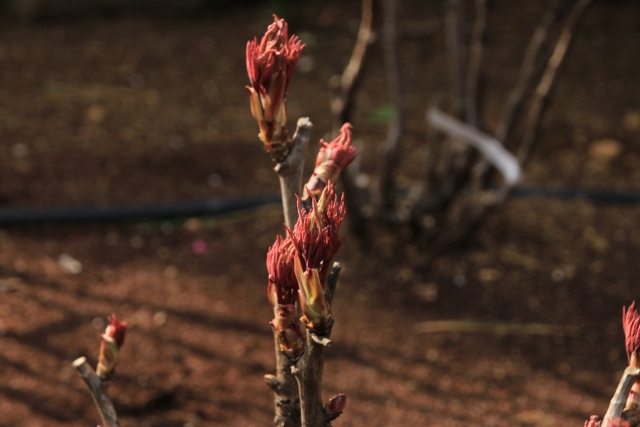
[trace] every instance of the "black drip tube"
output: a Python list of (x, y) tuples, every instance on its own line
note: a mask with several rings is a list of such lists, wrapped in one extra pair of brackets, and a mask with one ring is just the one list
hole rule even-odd
[[(242, 198), (219, 198), (202, 200), (152, 204), (97, 207), (74, 207), (27, 209), (14, 209), (0, 210), (0, 225), (52, 222), (111, 221), (191, 217), (210, 215), (211, 216), (249, 209), (269, 204), (281, 203), (281, 196), (273, 194), (253, 196)], [(515, 187), (511, 193), (513, 197), (521, 198), (540, 197), (565, 200), (580, 199), (595, 203), (610, 204), (640, 204), (640, 193), (605, 190), (565, 189), (555, 189), (543, 187)]]

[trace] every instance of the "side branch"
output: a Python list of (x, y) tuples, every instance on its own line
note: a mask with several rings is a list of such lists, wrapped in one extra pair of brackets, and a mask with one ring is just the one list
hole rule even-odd
[(558, 70), (564, 58), (570, 44), (575, 27), (583, 11), (591, 2), (591, 0), (577, 0), (572, 9), (558, 40), (542, 77), (535, 91), (533, 99), (526, 122), (524, 136), (518, 152), (518, 158), (521, 164), (524, 164), (528, 156), (532, 144), (536, 136), (536, 131), (539, 123), (545, 100), (550, 91)]
[[(547, 38), (551, 25), (556, 21), (558, 9), (559, 0), (550, 0), (548, 7), (535, 30), (533, 35), (526, 49), (518, 78), (507, 99), (505, 112), (496, 130), (496, 139), (502, 143), (505, 147), (508, 145), (507, 140), (517, 116), (518, 113), (521, 109), (527, 88), (531, 85), (541, 48)], [(480, 188), (490, 166), (487, 160), (483, 159), (473, 168), (473, 187)]]
[(304, 164), (304, 158), (310, 135), (310, 131), (312, 124), (308, 118), (304, 117), (298, 120), (296, 131), (293, 137), (290, 152), (283, 162), (278, 163), (274, 169), (279, 177), (282, 197), (285, 222), (288, 227), (292, 229), (297, 221), (298, 217), (297, 202), (296, 195), (300, 194), (302, 187), (302, 176)]
[(397, 25), (398, 17), (398, 0), (383, 0), (384, 19), (382, 35), (382, 45), (386, 71), (390, 92), (391, 99), (394, 106), (394, 116), (389, 126), (384, 146), (384, 154), (385, 158), (380, 177), (380, 191), (384, 210), (392, 209), (393, 200), (393, 172), (399, 160), (399, 146), (404, 130), (405, 115), (406, 115), (397, 45), (398, 37)]
[(466, 54), (462, 44), (463, 34), (463, 28), (464, 0), (447, 0), (446, 6), (445, 25), (446, 41), (449, 65), (453, 91), (453, 109), (456, 117), (461, 118), (464, 111), (464, 83), (465, 79), (464, 72), (464, 66)]
[(475, 9), (476, 17), (472, 34), (472, 39), (470, 45), (470, 53), (467, 76), (465, 98), (465, 114), (466, 122), (473, 126), (478, 126), (478, 84), (480, 77), (480, 71), (483, 48), (483, 41), (486, 25), (486, 17), (487, 11), (486, 0), (475, 0)]
[(356, 42), (351, 56), (349, 62), (336, 85), (332, 88), (335, 92), (331, 104), (331, 108), (334, 118), (334, 133), (335, 135), (343, 124), (352, 120), (350, 118), (353, 105), (353, 101), (356, 89), (360, 80), (365, 59), (369, 51), (369, 47), (375, 39), (375, 35), (372, 30), (373, 20), (373, 0), (363, 0), (362, 5), (362, 16)]
[(118, 420), (117, 415), (110, 398), (107, 393), (108, 382), (99, 377), (89, 365), (84, 357), (80, 357), (71, 364), (77, 370), (87, 386), (99, 411), (104, 427), (120, 427)]
[(525, 52), (518, 79), (508, 98), (504, 115), (496, 130), (496, 138), (506, 145), (506, 141), (514, 120), (516, 114), (522, 104), (525, 92), (529, 86), (534, 75), (535, 66), (542, 46), (548, 35), (549, 29), (555, 20), (556, 20), (559, 0), (550, 0), (549, 6), (537, 27)]

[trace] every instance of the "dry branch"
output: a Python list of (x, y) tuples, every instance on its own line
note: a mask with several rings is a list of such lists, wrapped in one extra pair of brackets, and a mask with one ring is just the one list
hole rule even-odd
[(393, 205), (393, 172), (399, 160), (399, 144), (403, 135), (406, 112), (402, 86), (400, 65), (398, 55), (398, 33), (397, 29), (398, 13), (398, 0), (383, 0), (383, 6), (384, 16), (382, 36), (382, 45), (385, 62), (385, 67), (390, 93), (391, 100), (394, 108), (394, 116), (389, 126), (384, 146), (384, 160), (380, 176), (380, 190), (383, 208), (388, 211)]
[(475, 0), (475, 12), (476, 16), (470, 46), (470, 53), (466, 84), (465, 97), (465, 116), (466, 122), (473, 126), (477, 126), (478, 118), (478, 84), (480, 76), (480, 70), (483, 47), (483, 41), (486, 25), (486, 0)]
[(463, 32), (464, 0), (448, 0), (446, 6), (445, 25), (447, 49), (452, 87), (453, 99), (453, 108), (455, 116), (461, 119), (464, 109), (464, 87), (463, 82), (465, 81), (464, 70), (464, 66), (466, 53), (462, 43), (464, 36)]
[[(361, 79), (365, 60), (370, 50), (370, 46), (376, 37), (373, 31), (373, 0), (362, 0), (362, 16), (357, 38), (350, 60), (336, 84), (332, 89), (331, 109), (333, 116), (333, 135), (338, 134), (339, 130), (344, 123), (350, 122), (354, 104), (355, 93)], [(347, 208), (351, 217), (349, 224), (352, 232), (359, 238), (361, 242), (366, 240), (367, 235), (365, 226), (366, 222), (361, 209), (364, 204), (364, 193), (355, 185), (354, 178), (358, 174), (351, 172), (353, 165), (351, 170), (347, 169), (342, 172), (341, 177), (344, 189)]]
[[(507, 100), (505, 113), (496, 129), (496, 139), (500, 141), (504, 146), (507, 146), (507, 139), (512, 127), (518, 112), (522, 106), (525, 94), (534, 76), (534, 72), (542, 46), (547, 38), (550, 28), (557, 18), (559, 0), (550, 0), (547, 9), (535, 30), (531, 40), (526, 49), (518, 78)], [(477, 189), (481, 187), (483, 181), (489, 169), (489, 163), (483, 158), (474, 168), (473, 173), (473, 187)]]
[(351, 122), (351, 116), (355, 92), (362, 74), (363, 65), (369, 51), (369, 47), (375, 39), (375, 35), (372, 29), (373, 21), (373, 0), (363, 0), (362, 5), (362, 16), (357, 38), (352, 54), (348, 63), (339, 79), (339, 83), (332, 88), (334, 93), (331, 103), (331, 109), (334, 118), (333, 133), (337, 134), (341, 126), (347, 122)]
[(549, 29), (557, 17), (559, 0), (550, 0), (549, 5), (540, 22), (536, 28), (529, 44), (525, 52), (518, 79), (508, 98), (505, 113), (496, 130), (496, 138), (504, 144), (505, 144), (516, 114), (522, 104), (525, 92), (529, 86), (534, 75), (534, 71), (541, 48), (548, 35)]
[(85, 357), (80, 357), (71, 364), (80, 374), (87, 386), (99, 411), (104, 427), (120, 427), (116, 412), (110, 399), (107, 392), (108, 388), (108, 381), (103, 379), (94, 372), (87, 362)]
[(551, 88), (559, 68), (564, 58), (570, 44), (575, 27), (583, 11), (591, 2), (591, 0), (577, 0), (572, 9), (567, 19), (542, 77), (535, 91), (530, 109), (526, 120), (524, 136), (518, 151), (518, 158), (521, 164), (525, 162), (527, 158), (535, 137), (545, 100)]

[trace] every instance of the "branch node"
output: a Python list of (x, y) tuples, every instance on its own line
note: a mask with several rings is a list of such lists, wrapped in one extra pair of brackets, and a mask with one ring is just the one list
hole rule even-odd
[(327, 335), (322, 335), (311, 332), (310, 335), (312, 340), (318, 344), (319, 344), (325, 347), (330, 347), (332, 344), (332, 342)]

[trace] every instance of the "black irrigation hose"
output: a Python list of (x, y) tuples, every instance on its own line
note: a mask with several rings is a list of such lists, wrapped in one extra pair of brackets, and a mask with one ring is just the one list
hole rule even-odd
[(16, 209), (0, 210), (0, 225), (35, 223), (42, 222), (110, 221), (172, 218), (222, 214), (249, 209), (268, 204), (282, 203), (279, 195), (260, 195), (243, 198), (226, 198), (166, 203), (158, 203), (143, 205), (109, 206), (105, 207), (82, 207), (31, 209)]
[[(280, 195), (260, 195), (242, 198), (226, 198), (179, 202), (138, 205), (95, 207), (49, 208), (39, 209), (14, 209), (0, 210), (0, 225), (52, 222), (108, 221), (154, 219), (201, 216), (206, 215), (217, 215), (249, 209), (269, 204), (281, 203)], [(582, 199), (595, 203), (618, 204), (640, 204), (640, 193), (604, 190), (554, 189), (543, 187), (515, 187), (512, 192), (513, 197), (538, 197), (553, 198), (565, 200), (576, 199)]]
[(612, 204), (636, 204), (640, 203), (640, 193), (636, 192), (632, 192), (608, 190), (590, 190), (570, 188), (559, 189), (555, 189), (544, 187), (515, 187), (511, 194), (515, 197), (539, 197), (554, 198), (563, 200), (580, 199), (595, 203)]

